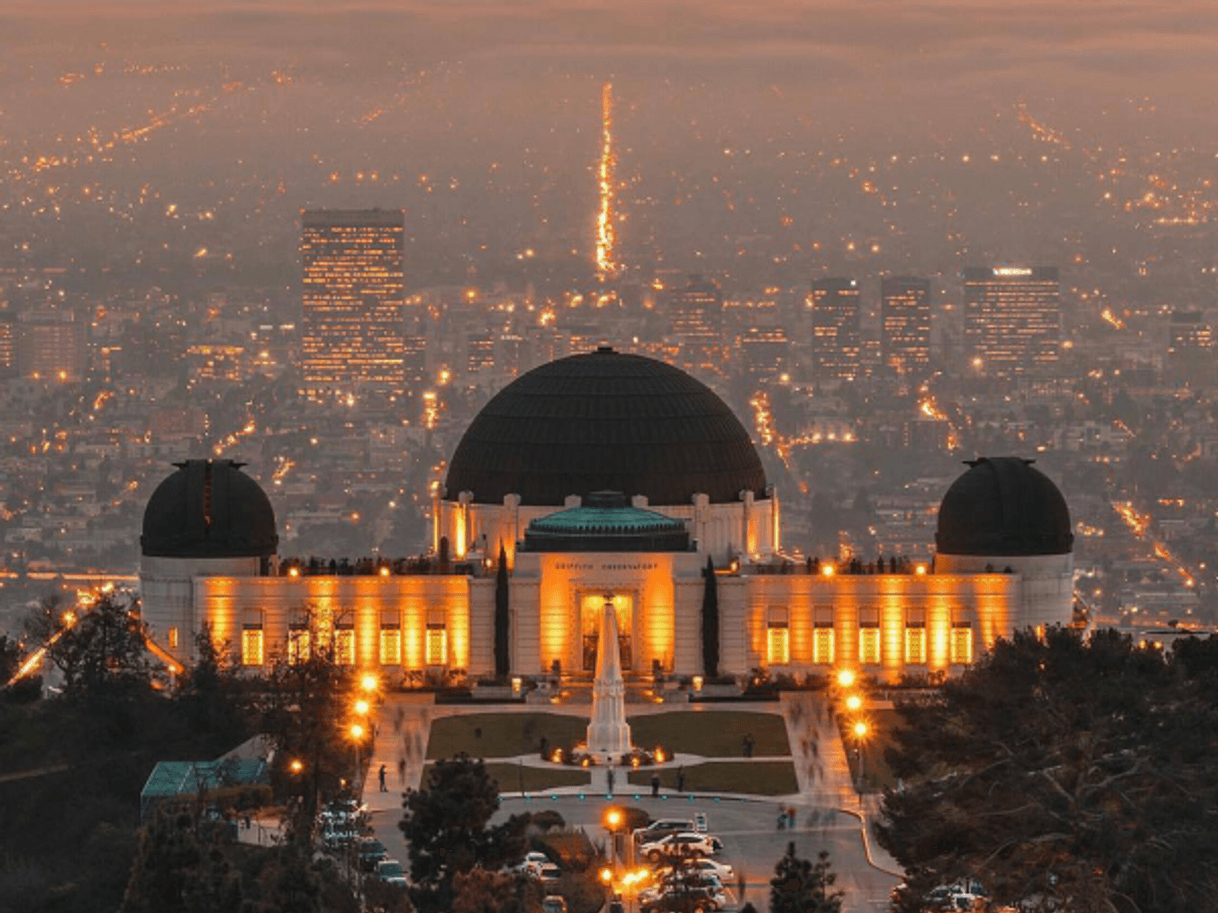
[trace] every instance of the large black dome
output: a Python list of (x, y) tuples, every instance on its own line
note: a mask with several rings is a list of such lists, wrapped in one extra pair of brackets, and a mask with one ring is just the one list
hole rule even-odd
[(1062, 493), (1050, 479), (1031, 465), (1033, 461), (1015, 457), (999, 457), (965, 461), (971, 468), (953, 483), (944, 497), (939, 510), (936, 538), (937, 552), (947, 555), (980, 556), (1026, 556), (1064, 554), (1072, 551), (1073, 536), (1068, 507)]
[(507, 494), (518, 494), (526, 505), (562, 505), (566, 496), (608, 490), (645, 495), (653, 505), (689, 504), (695, 493), (706, 493), (712, 502), (734, 502), (745, 489), (762, 496), (767, 486), (764, 470), (746, 430), (725, 403), (708, 387), (675, 367), (651, 359), (602, 348), (594, 352), (562, 359), (529, 371), (498, 393), (476, 416), (454, 452), (446, 481), (447, 498), (455, 500), (461, 491), (471, 491), (476, 503), (499, 504)]
[(243, 464), (227, 460), (190, 460), (175, 465), (178, 469), (160, 484), (149, 499), (144, 513), (141, 546), (143, 555), (153, 557), (196, 558), (267, 557), (275, 553), (278, 540), (274, 511), (267, 496), (257, 482), (239, 470)]

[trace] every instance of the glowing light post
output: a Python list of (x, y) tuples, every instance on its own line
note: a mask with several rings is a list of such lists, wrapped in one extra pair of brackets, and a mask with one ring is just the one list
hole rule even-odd
[(863, 743), (868, 731), (868, 727), (865, 721), (860, 720), (855, 722), (853, 728), (853, 732), (855, 737), (858, 762), (858, 775), (856, 787), (860, 805), (864, 782), (864, 773), (865, 757), (863, 749)]
[(617, 833), (624, 820), (624, 815), (620, 808), (610, 806), (604, 811), (602, 823), (604, 828), (608, 831), (610, 842), (610, 872), (616, 872), (618, 859), (617, 846)]

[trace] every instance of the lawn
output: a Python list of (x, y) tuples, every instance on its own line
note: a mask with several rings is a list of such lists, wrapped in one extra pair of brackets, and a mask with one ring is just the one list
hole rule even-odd
[(671, 751), (690, 753), (710, 757), (742, 757), (743, 737), (750, 732), (755, 740), (753, 755), (757, 757), (774, 756), (789, 756), (791, 752), (783, 719), (777, 714), (742, 711), (687, 710), (629, 718), (633, 744), (650, 749), (661, 744)]
[[(891, 734), (894, 728), (900, 724), (900, 715), (894, 710), (873, 710), (866, 713), (869, 731), (863, 742), (863, 768), (865, 792), (877, 792), (896, 784), (894, 776), (884, 757), (886, 749), (893, 744)], [(852, 780), (857, 783), (859, 772), (855, 738), (848, 724), (842, 729), (843, 741), (851, 771)]]
[[(556, 765), (550, 767), (540, 768), (502, 762), (491, 762), (485, 765), (488, 773), (499, 785), (500, 792), (519, 792), (522, 788), (526, 792), (535, 792), (557, 787), (587, 785), (590, 781), (590, 775), (586, 770)], [(433, 764), (424, 766), (422, 784), (425, 788)]]
[[(740, 761), (736, 762), (711, 762), (685, 767), (685, 789), (689, 792), (717, 792), (768, 795), (784, 795), (798, 792), (798, 786), (793, 763), (778, 761)], [(640, 787), (645, 791), (650, 789), (652, 770), (631, 770), (628, 775), (629, 782)], [(661, 786), (676, 789), (676, 768), (659, 770)]]
[(584, 740), (588, 724), (586, 719), (550, 713), (481, 713), (440, 718), (432, 722), (427, 754), (428, 759), (448, 758), (464, 751), (468, 756), (485, 758), (508, 757), (537, 752), (543, 735), (551, 747), (562, 747)]

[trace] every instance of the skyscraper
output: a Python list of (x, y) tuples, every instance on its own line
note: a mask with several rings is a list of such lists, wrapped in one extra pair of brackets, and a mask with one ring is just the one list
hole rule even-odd
[(987, 267), (964, 269), (964, 342), (966, 355), (974, 369), (990, 376), (1005, 377), (1041, 372), (1056, 365), (1059, 357), (1060, 333), (1060, 286), (1057, 268), (1048, 267)]
[(303, 271), (302, 359), (303, 387), (306, 394), (348, 393), (356, 389), (397, 392), (404, 388), (404, 336), (403, 213), (399, 210), (320, 210), (304, 212), (301, 248)]
[(699, 275), (690, 275), (685, 287), (669, 291), (666, 296), (666, 308), (670, 316), (671, 338), (678, 348), (677, 362), (686, 370), (723, 372), (723, 302), (721, 290), (714, 282)]
[(853, 380), (861, 373), (861, 341), (859, 288), (856, 280), (844, 278), (827, 278), (814, 281), (809, 302), (811, 313), (811, 363), (813, 374), (816, 378)]
[(79, 382), (84, 376), (87, 357), (85, 325), (73, 310), (47, 305), (22, 313), (19, 318), (15, 343), (15, 352), (20, 375), (25, 378), (47, 382)]
[(883, 278), (881, 289), (881, 340), (883, 365), (900, 376), (924, 374), (929, 367), (931, 322), (930, 303), (930, 283), (925, 279), (903, 276)]

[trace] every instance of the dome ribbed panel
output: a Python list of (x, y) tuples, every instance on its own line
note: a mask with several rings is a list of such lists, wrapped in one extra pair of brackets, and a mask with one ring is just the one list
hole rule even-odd
[(688, 504), (695, 493), (706, 493), (716, 503), (735, 501), (746, 488), (762, 497), (767, 484), (763, 468), (746, 430), (715, 392), (679, 369), (639, 356), (600, 350), (551, 362), (524, 375), (498, 393), (471, 423), (452, 457), (446, 481), (447, 497), (455, 500), (461, 491), (472, 491), (476, 503), (498, 504), (508, 494), (519, 494), (526, 505), (562, 505), (566, 497), (607, 489), (647, 497), (652, 505)]

